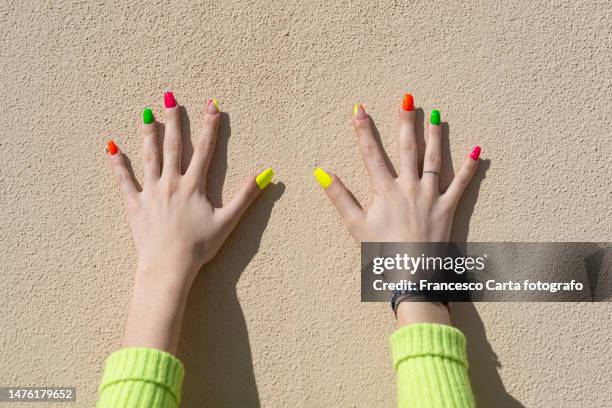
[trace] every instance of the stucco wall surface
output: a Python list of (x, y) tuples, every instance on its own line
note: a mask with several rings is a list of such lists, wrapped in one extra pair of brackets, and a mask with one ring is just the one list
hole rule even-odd
[[(395, 405), (395, 389), (387, 339), (395, 324), (387, 304), (359, 304), (359, 250), (310, 173), (316, 164), (337, 172), (362, 202), (367, 203), (368, 187), (350, 124), (352, 103), (363, 102), (372, 116), (392, 160), (396, 158), (397, 109), (403, 93), (409, 90), (425, 113), (437, 107), (448, 124), (446, 155), (456, 167), (469, 147), (478, 143), (483, 147), (483, 164), (457, 215), (457, 235), (475, 241), (611, 241), (612, 173), (612, 75), (612, 5), (610, 1), (499, 1), (466, 2), (450, 1), (192, 2), (151, 0), (146, 2), (92, 1), (0, 1), (0, 76), (2, 108), (0, 187), (0, 385), (65, 385), (78, 387), (78, 407), (93, 406), (105, 356), (118, 346), (132, 285), (135, 257), (122, 204), (105, 158), (103, 141), (112, 133), (140, 174), (140, 142), (134, 130), (143, 107), (150, 106), (161, 117), (162, 90), (169, 86), (186, 109), (188, 133), (198, 131), (199, 113), (208, 97), (217, 96), (226, 114), (213, 172), (213, 198), (229, 197), (243, 176), (270, 165), (278, 172), (274, 183), (250, 210), (218, 256), (197, 280), (188, 304), (180, 351), (188, 373), (183, 392), (185, 407), (390, 407)], [(481, 407), (611, 407), (612, 335), (609, 304), (515, 304), (458, 305), (454, 314), (470, 339), (471, 375)]]

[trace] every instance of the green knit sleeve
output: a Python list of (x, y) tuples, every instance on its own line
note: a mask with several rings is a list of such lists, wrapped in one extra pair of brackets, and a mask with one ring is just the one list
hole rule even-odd
[(390, 339), (394, 367), (397, 374), (397, 398), (399, 407), (474, 407), (475, 403), (469, 382), (465, 335), (458, 330), (450, 326), (437, 324), (421, 323), (402, 327), (393, 333)]
[(138, 407), (163, 408), (173, 408), (178, 407), (181, 397), (181, 390), (184, 374), (184, 368), (180, 361), (170, 354), (157, 349), (141, 348), (125, 348), (112, 353), (107, 359), (104, 373), (100, 388), (97, 408)]

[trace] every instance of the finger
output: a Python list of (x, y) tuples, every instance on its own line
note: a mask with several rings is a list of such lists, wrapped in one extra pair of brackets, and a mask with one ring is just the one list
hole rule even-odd
[(368, 172), (371, 184), (374, 188), (386, 185), (393, 177), (388, 168), (381, 148), (374, 134), (369, 116), (366, 114), (364, 106), (355, 104), (353, 112), (353, 125), (358, 141), (360, 151), (365, 165)]
[(166, 92), (164, 96), (165, 113), (164, 111), (165, 131), (163, 146), (163, 169), (162, 174), (166, 172), (172, 174), (181, 173), (181, 162), (182, 140), (180, 118), (180, 109), (176, 102), (172, 92)]
[(411, 181), (416, 181), (418, 178), (418, 148), (416, 134), (416, 113), (414, 109), (413, 97), (409, 94), (405, 94), (399, 114), (399, 143), (400, 151), (399, 155), (400, 161), (400, 179)]
[(431, 193), (438, 193), (439, 185), (439, 174), (441, 166), (441, 143), (442, 131), (440, 119), (440, 114), (438, 110), (433, 110), (431, 114), (430, 122), (427, 126), (427, 137), (425, 149), (425, 154), (423, 164), (423, 169), (422, 180), (423, 188)]
[(218, 133), (218, 129), (221, 117), (218, 106), (217, 100), (213, 98), (209, 100), (204, 112), (203, 119), (203, 125), (199, 140), (195, 143), (193, 156), (189, 167), (186, 172), (187, 176), (193, 179), (196, 184), (200, 184), (205, 187), (207, 174), (214, 152)]
[(107, 143), (107, 151), (112, 170), (124, 200), (128, 204), (134, 201), (139, 191), (136, 186), (134, 179), (127, 166), (126, 157), (119, 149), (113, 140), (112, 140)]
[(144, 184), (146, 185), (160, 178), (160, 163), (157, 139), (157, 123), (155, 120), (152, 110), (148, 107), (143, 110), (143, 125), (140, 127), (143, 141), (143, 166)]
[(321, 168), (316, 168), (313, 174), (319, 183), (324, 189), (328, 197), (337, 210), (351, 232), (355, 225), (363, 221), (365, 217), (363, 210), (352, 194), (345, 186), (341, 180), (335, 175), (330, 175)]
[(477, 170), (478, 166), (481, 149), (480, 146), (475, 146), (469, 156), (465, 160), (460, 169), (455, 176), (446, 192), (443, 194), (442, 198), (449, 201), (454, 208), (458, 203)]
[(256, 176), (251, 176), (244, 180), (234, 198), (225, 206), (219, 210), (223, 219), (234, 227), (242, 216), (252, 203), (270, 183), (274, 176), (274, 172), (272, 168), (268, 168)]

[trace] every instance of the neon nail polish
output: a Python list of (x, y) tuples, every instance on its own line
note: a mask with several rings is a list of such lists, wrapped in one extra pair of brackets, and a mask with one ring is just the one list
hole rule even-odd
[(321, 186), (325, 189), (327, 189), (333, 182), (333, 178), (326, 172), (321, 168), (316, 168), (313, 173), (314, 176)]
[(154, 116), (151, 108), (146, 107), (143, 111), (143, 123), (146, 124), (150, 124), (154, 122)]
[(412, 94), (406, 93), (403, 98), (402, 105), (402, 109), (405, 111), (414, 111), (414, 102)]
[(274, 172), (272, 168), (270, 167), (265, 170), (259, 174), (256, 178), (256, 183), (258, 186), (260, 190), (261, 190), (265, 189), (272, 180), (274, 176)]
[(164, 104), (166, 108), (172, 108), (176, 107), (176, 101), (174, 96), (172, 92), (169, 91), (164, 94)]
[(356, 116), (358, 112), (359, 107), (357, 103), (355, 103), (353, 107), (353, 116)]
[(481, 151), (481, 147), (477, 145), (473, 148), (473, 149), (470, 155), (470, 156), (474, 161), (478, 161)]
[(441, 123), (440, 111), (435, 109), (433, 110), (432, 111), (430, 117), (430, 124), (439, 126)]
[(118, 148), (113, 140), (111, 140), (107, 142), (107, 150), (108, 152), (111, 156), (116, 154), (118, 152)]

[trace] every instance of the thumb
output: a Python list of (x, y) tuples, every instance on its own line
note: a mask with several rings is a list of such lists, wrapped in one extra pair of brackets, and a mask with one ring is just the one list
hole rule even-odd
[(272, 180), (274, 176), (274, 172), (272, 168), (269, 168), (257, 175), (250, 176), (243, 181), (236, 194), (229, 203), (220, 210), (222, 217), (233, 225), (235, 225), (252, 203), (269, 184)]

